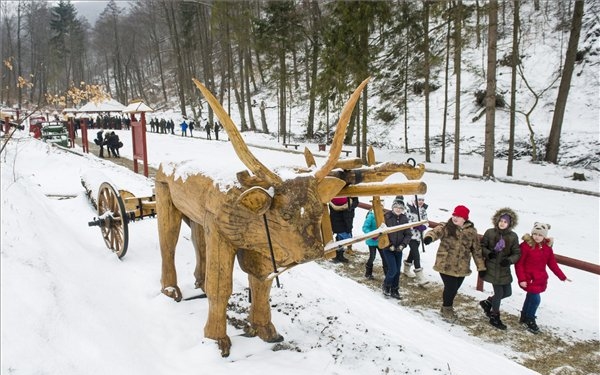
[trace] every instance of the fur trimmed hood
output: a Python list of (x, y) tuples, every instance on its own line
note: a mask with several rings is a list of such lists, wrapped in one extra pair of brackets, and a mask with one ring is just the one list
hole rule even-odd
[[(535, 242), (530, 234), (526, 234), (522, 236), (522, 240), (526, 242), (530, 247), (534, 248), (536, 243)], [(553, 238), (547, 237), (542, 241), (542, 243), (546, 243), (549, 247), (552, 247), (553, 245)]]
[(491, 218), (494, 228), (499, 229), (498, 226), (499, 221), (501, 216), (504, 215), (508, 215), (510, 218), (510, 222), (509, 226), (504, 230), (507, 231), (511, 231), (517, 226), (518, 222), (518, 216), (515, 211), (510, 208), (506, 207), (505, 207), (496, 211), (492, 218)]

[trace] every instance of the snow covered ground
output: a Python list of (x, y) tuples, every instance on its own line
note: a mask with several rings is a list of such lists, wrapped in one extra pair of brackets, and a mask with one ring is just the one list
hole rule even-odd
[[(280, 276), (283, 287), (271, 290), (273, 322), (286, 340), (278, 346), (242, 336), (242, 330), (227, 326), (233, 343), (230, 358), (221, 358), (214, 342), (202, 336), (208, 307), (205, 299), (175, 303), (160, 293), (160, 259), (155, 218), (131, 223), (129, 251), (121, 262), (105, 248), (98, 228), (86, 226), (96, 213), (87, 200), (80, 179), (109, 180), (139, 196), (151, 195), (152, 181), (92, 155), (75, 155), (18, 134), (2, 155), (2, 232), (1, 273), (2, 373), (89, 374), (187, 374), (206, 373), (227, 374), (238, 371), (253, 374), (284, 370), (292, 374), (324, 373), (329, 374), (419, 373), (424, 374), (525, 374), (533, 372), (515, 363), (521, 354), (468, 335), (460, 327), (444, 323), (433, 309), (418, 313), (316, 263), (299, 266)], [(530, 230), (534, 221), (551, 222), (556, 253), (598, 263), (599, 228), (598, 197), (466, 178), (455, 181), (446, 175), (426, 173), (422, 180), (427, 183), (430, 220), (446, 221), (453, 207), (461, 203), (471, 208), (471, 217), (481, 233), (491, 225), (490, 217), (498, 207), (510, 206), (520, 214), (519, 236)], [(551, 276), (548, 291), (543, 294), (538, 320), (542, 330), (549, 330), (570, 341), (599, 340), (599, 276), (563, 266), (572, 283), (563, 283)], [(150, 164), (156, 167), (161, 162), (191, 159), (225, 179), (231, 172), (243, 169), (228, 143), (166, 135), (148, 134)], [(183, 226), (176, 259), (180, 283), (184, 297), (194, 295), (192, 274), (194, 262), (189, 229)], [(252, 152), (269, 167), (303, 165), (303, 155), (251, 147)], [(247, 278), (236, 265), (232, 301), (247, 307)], [(525, 294), (514, 285), (514, 295), (502, 304), (504, 310), (517, 315)], [(427, 278), (439, 283), (439, 277), (431, 268), (437, 245), (433, 244), (423, 256)], [(530, 165), (522, 179), (548, 180), (548, 166)], [(468, 278), (460, 291), (481, 299), (489, 293), (475, 291), (475, 274)], [(129, 132), (118, 132), (125, 145), (121, 155), (131, 155)], [(360, 230), (364, 216), (358, 211), (354, 226)], [(561, 172), (551, 181), (556, 184), (566, 181)], [(74, 195), (72, 199), (57, 200), (53, 195)], [(242, 319), (246, 315), (230, 310), (228, 315)], [(378, 161), (393, 156), (377, 151)], [(597, 179), (587, 186), (598, 192)], [(509, 327), (506, 336), (521, 327)], [(385, 197), (386, 208), (391, 204), (391, 197)], [(402, 180), (403, 176), (393, 176), (388, 180)], [(363, 243), (355, 249), (367, 251)]]

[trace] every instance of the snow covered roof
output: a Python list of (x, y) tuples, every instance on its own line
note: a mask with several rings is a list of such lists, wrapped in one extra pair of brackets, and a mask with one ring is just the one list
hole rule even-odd
[(125, 113), (132, 113), (149, 112), (153, 112), (155, 111), (143, 102), (141, 101), (137, 101), (139, 102), (134, 102), (129, 104), (123, 111)]
[(90, 102), (81, 107), (77, 112), (86, 112), (90, 113), (97, 112), (120, 112), (124, 110), (125, 106), (116, 100), (111, 98), (99, 103)]

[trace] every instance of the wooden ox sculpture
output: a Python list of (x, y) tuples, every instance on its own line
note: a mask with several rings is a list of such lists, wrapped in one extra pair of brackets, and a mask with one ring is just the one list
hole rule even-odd
[(249, 150), (233, 122), (214, 96), (198, 80), (194, 81), (221, 122), (238, 157), (251, 172), (244, 171), (237, 173), (237, 184), (226, 188), (211, 177), (200, 172), (190, 175), (184, 180), (177, 176), (177, 169), (169, 170), (161, 165), (156, 177), (156, 205), (162, 261), (162, 293), (178, 301), (183, 298), (177, 283), (174, 256), (182, 219), (190, 225), (197, 260), (194, 273), (196, 286), (206, 293), (209, 305), (208, 316), (204, 329), (205, 337), (216, 340), (223, 356), (229, 356), (231, 343), (226, 331), (226, 309), (232, 290), (232, 273), (236, 256), (243, 271), (247, 273), (252, 297), (246, 334), (259, 337), (268, 343), (284, 340), (272, 324), (269, 299), (273, 276), (298, 264), (325, 257), (325, 244), (333, 246), (327, 203), (335, 196), (369, 196), (425, 193), (425, 183), (410, 181), (406, 183), (382, 185), (378, 183), (394, 172), (402, 172), (410, 179), (419, 179), (425, 171), (421, 164), (419, 168), (391, 163), (375, 164), (371, 149), (368, 168), (358, 160), (339, 160), (349, 119), (360, 94), (367, 83), (368, 79), (360, 84), (342, 110), (327, 160), (321, 168), (317, 168), (312, 155), (305, 149), (305, 156), (309, 169), (298, 170), (292, 178), (283, 179), (259, 162)]
[[(202, 288), (207, 295), (209, 306), (208, 316), (204, 329), (205, 337), (216, 340), (223, 356), (229, 356), (231, 343), (226, 331), (226, 309), (232, 290), (232, 276), (235, 256), (243, 271), (247, 273), (252, 297), (247, 334), (259, 337), (268, 343), (284, 340), (272, 324), (269, 300), (272, 278), (266, 277), (274, 271), (273, 265), (286, 267), (322, 258), (324, 253), (324, 244), (321, 232), (321, 225), (325, 204), (337, 194), (345, 184), (341, 179), (327, 176), (338, 160), (351, 113), (367, 81), (363, 82), (352, 95), (342, 111), (327, 161), (320, 169), (309, 173), (300, 173), (290, 179), (283, 179), (271, 171), (253, 156), (230, 118), (214, 96), (199, 82), (194, 80), (221, 122), (239, 158), (252, 173), (240, 172), (237, 176), (239, 183), (226, 190), (210, 177), (200, 173), (188, 176), (185, 180), (176, 177), (176, 171), (165, 172), (162, 164), (156, 176), (156, 204), (162, 263), (162, 293), (178, 301), (183, 297), (177, 283), (174, 256), (182, 219), (190, 225), (197, 261), (194, 274), (196, 288)], [(269, 230), (272, 247), (272, 257), (265, 227)]]

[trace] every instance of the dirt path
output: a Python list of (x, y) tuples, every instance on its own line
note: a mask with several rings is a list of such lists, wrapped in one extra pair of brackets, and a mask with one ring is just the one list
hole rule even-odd
[[(114, 163), (125, 167), (133, 171), (134, 169), (134, 164), (133, 160), (125, 157), (121, 157), (117, 158), (106, 156), (109, 154), (105, 148), (103, 155), (105, 160), (109, 160)], [(88, 143), (89, 153), (98, 156), (101, 148), (92, 141)], [(155, 168), (148, 166), (148, 177), (154, 179), (157, 171)], [(138, 173), (143, 173), (143, 162), (138, 162)], [(81, 138), (76, 138), (76, 144), (82, 147)]]

